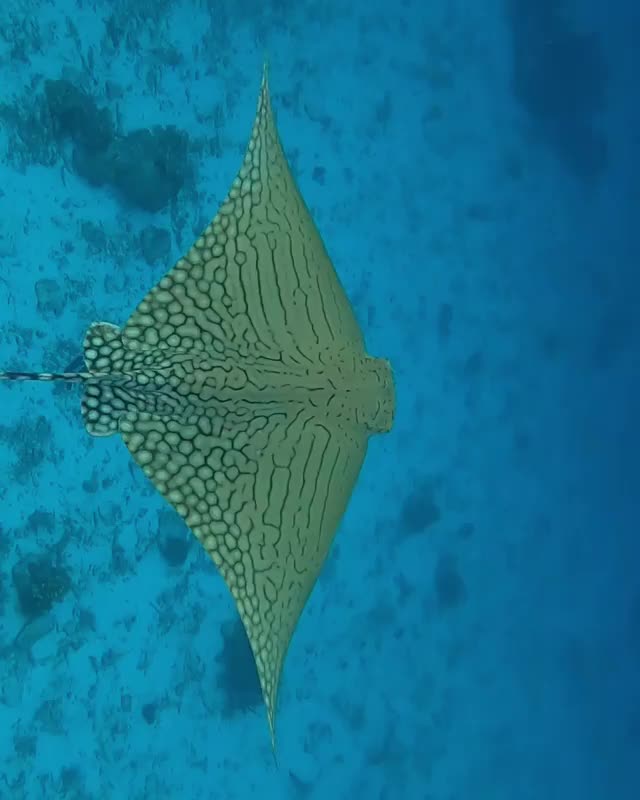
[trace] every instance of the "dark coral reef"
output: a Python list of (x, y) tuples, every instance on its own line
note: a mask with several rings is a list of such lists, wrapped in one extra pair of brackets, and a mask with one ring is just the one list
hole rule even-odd
[(571, 172), (585, 179), (597, 178), (607, 165), (606, 139), (599, 126), (600, 116), (606, 105), (608, 72), (601, 41), (597, 33), (580, 30), (563, 0), (506, 0), (512, 42), (513, 86), (516, 97), (533, 122), (536, 129)]
[(115, 189), (123, 199), (131, 205), (154, 213), (164, 208), (175, 198), (185, 182), (189, 168), (187, 135), (173, 126), (156, 126), (146, 129), (137, 129), (125, 134), (118, 133), (109, 111), (98, 107), (93, 98), (66, 79), (45, 81), (45, 93), (53, 133), (60, 140), (70, 139), (73, 147), (72, 163), (76, 173), (95, 186), (108, 185)]
[(259, 706), (262, 701), (262, 694), (254, 658), (245, 630), (238, 616), (234, 621), (226, 623), (222, 628), (223, 642), (223, 649), (215, 659), (219, 666), (218, 683), (223, 692), (223, 704), (222, 711), (225, 716), (230, 716), (252, 710)]
[(13, 582), (17, 593), (20, 609), (27, 618), (34, 618), (46, 613), (58, 602), (64, 598), (71, 588), (71, 580), (67, 571), (48, 556), (27, 556), (17, 563), (12, 570)]

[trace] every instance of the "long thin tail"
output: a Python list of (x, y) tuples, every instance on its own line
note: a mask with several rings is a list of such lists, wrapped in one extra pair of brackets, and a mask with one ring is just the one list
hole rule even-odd
[(62, 381), (74, 383), (83, 383), (90, 379), (98, 377), (96, 375), (89, 372), (40, 373), (16, 372), (5, 371), (7, 372), (0, 372), (0, 381), (42, 381), (46, 382), (57, 381)]

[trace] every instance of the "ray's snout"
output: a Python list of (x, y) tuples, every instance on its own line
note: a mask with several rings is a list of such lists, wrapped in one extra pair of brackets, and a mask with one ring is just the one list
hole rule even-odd
[(386, 433), (390, 431), (394, 421), (395, 399), (395, 388), (392, 368), (388, 360), (380, 358), (370, 358), (368, 362), (369, 379), (367, 383), (367, 393), (376, 407), (371, 409), (370, 424), (371, 433)]

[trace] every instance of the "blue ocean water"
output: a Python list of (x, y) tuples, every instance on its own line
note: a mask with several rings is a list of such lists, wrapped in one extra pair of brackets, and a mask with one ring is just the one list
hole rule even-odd
[[(212, 218), (237, 172), (253, 119), (263, 57), (268, 54), (273, 102), (286, 153), (365, 333), (369, 352), (391, 360), (397, 384), (397, 415), (392, 433), (375, 438), (328, 561), (305, 611), (287, 657), (280, 697), (276, 763), (231, 598), (213, 566), (115, 438), (94, 439), (82, 430), (78, 388), (40, 384), (0, 385), (0, 798), (280, 798), (402, 800), (637, 798), (640, 743), (639, 427), (638, 141), (638, 5), (540, 0), (357, 2), (258, 0), (7, 0), (0, 11), (0, 369), (53, 371), (75, 368), (85, 330), (96, 319), (120, 324)], [(120, 142), (108, 164), (101, 155), (113, 136)]]

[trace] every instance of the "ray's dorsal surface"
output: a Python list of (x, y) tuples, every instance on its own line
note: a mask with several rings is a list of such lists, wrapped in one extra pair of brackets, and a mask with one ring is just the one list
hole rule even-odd
[(174, 506), (213, 560), (232, 594), (249, 639), (258, 670), (274, 747), (277, 697), (283, 662), (293, 633), (325, 559), (363, 463), (369, 435), (390, 430), (394, 412), (394, 387), (389, 362), (368, 356), (356, 318), (289, 169), (274, 122), (265, 67), (254, 126), (240, 171), (214, 219), (189, 251), (147, 295), (121, 329), (108, 323), (93, 323), (84, 340), (85, 373), (0, 373), (1, 380), (66, 380), (84, 383), (82, 413), (87, 430), (96, 437), (119, 433), (138, 464), (168, 502)]

